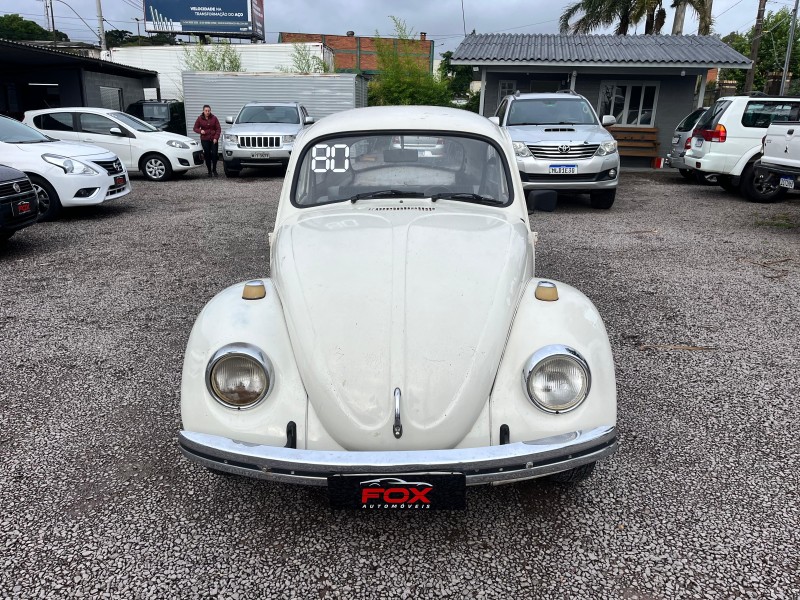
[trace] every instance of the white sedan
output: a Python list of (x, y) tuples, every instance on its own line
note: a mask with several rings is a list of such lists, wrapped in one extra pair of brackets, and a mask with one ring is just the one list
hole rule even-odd
[[(376, 107), (351, 110), (327, 117), (298, 135), (282, 189), (271, 244), (270, 276), (233, 285), (214, 297), (199, 315), (188, 342), (182, 377), (180, 446), (186, 457), (213, 470), (283, 482), (327, 486), (332, 506), (340, 508), (393, 509), (463, 508), (466, 486), (546, 477), (567, 483), (588, 477), (596, 462), (617, 450), (614, 361), (603, 323), (591, 301), (569, 285), (534, 277), (534, 234), (530, 230), (525, 199), (510, 137), (487, 119), (465, 111), (429, 107)], [(442, 151), (433, 157), (403, 141), (429, 136), (441, 141)]]
[(115, 153), (129, 171), (139, 171), (147, 178), (153, 181), (164, 181), (203, 164), (202, 149), (195, 140), (182, 135), (161, 131), (137, 118), (117, 110), (88, 107), (72, 107), (38, 110), (25, 112), (23, 122), (54, 138), (67, 141), (90, 143)]

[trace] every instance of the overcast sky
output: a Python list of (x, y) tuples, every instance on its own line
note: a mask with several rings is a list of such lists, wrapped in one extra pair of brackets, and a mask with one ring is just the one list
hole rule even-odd
[[(435, 40), (435, 55), (457, 48), (465, 33), (474, 29), (479, 33), (557, 33), (559, 15), (573, 0), (463, 0), (463, 18), (462, 0), (264, 0), (266, 41), (275, 42), (280, 31), (314, 33), (343, 34), (352, 29), (357, 35), (372, 36), (377, 31), (384, 36), (391, 36), (394, 28), (388, 16), (393, 15), (403, 19), (414, 33), (426, 32), (429, 39)], [(53, 0), (56, 28), (76, 41), (97, 42), (97, 0)], [(722, 36), (734, 31), (745, 32), (754, 24), (759, 0), (713, 0), (715, 24), (714, 31)], [(142, 0), (101, 0), (106, 29), (115, 28), (137, 33), (136, 17), (143, 19)], [(46, 27), (43, 0), (0, 0), (0, 14), (17, 13)], [(688, 9), (683, 33), (697, 33), (697, 17)], [(785, 6), (793, 7), (793, 0), (767, 0), (767, 11), (776, 11)], [(672, 0), (663, 0), (668, 12), (664, 33), (671, 33), (673, 12), (669, 6)], [(225, 0), (191, 0), (202, 5), (224, 5)], [(638, 33), (642, 32), (644, 24), (639, 24)]]

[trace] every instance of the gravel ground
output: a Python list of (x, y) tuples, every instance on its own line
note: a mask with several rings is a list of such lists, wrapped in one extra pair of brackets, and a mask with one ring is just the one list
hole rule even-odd
[(134, 193), (109, 206), (66, 211), (61, 221), (37, 225), (15, 236), (0, 254), (0, 507), (0, 598), (425, 598), (800, 598), (799, 417), (794, 405), (800, 385), (799, 330), (800, 296), (800, 201), (797, 196), (773, 205), (753, 205), (713, 187), (691, 185), (669, 170), (627, 173), (611, 211), (592, 211), (584, 198), (562, 199), (556, 212), (532, 214), (533, 228), (539, 232), (537, 274), (573, 284), (594, 300), (605, 320), (617, 361), (621, 451), (599, 465), (592, 479), (572, 488), (534, 482), (468, 490), (468, 511), (453, 513), (331, 513), (323, 490), (216, 476), (182, 458), (178, 450), (180, 369), (190, 327), (205, 301), (231, 283), (267, 274), (268, 241), (282, 179), (281, 171), (247, 172), (239, 180), (207, 180), (199, 171), (165, 185), (134, 178)]

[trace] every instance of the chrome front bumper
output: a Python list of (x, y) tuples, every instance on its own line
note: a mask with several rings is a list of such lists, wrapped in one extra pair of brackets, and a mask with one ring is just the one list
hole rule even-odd
[(381, 474), (444, 471), (465, 472), (467, 485), (499, 483), (535, 478), (571, 469), (612, 455), (618, 446), (616, 426), (604, 426), (587, 431), (578, 431), (537, 440), (485, 447), (458, 449), (406, 451), (333, 451), (307, 450), (267, 446), (235, 441), (224, 437), (181, 430), (179, 437), (180, 449), (187, 458), (204, 466), (234, 474), (293, 484), (327, 486), (327, 476), (338, 474)]

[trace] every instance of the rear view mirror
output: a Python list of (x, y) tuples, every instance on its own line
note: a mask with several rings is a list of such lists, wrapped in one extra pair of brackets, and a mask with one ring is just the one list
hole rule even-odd
[(499, 117), (495, 116), (491, 116), (493, 117), (489, 117), (489, 120), (496, 125), (500, 126), (500, 122)]
[(233, 124), (234, 120), (234, 117), (230, 116), (228, 116), (225, 118), (225, 122), (228, 124)]
[(307, 125), (313, 124), (315, 122), (315, 118), (310, 116), (306, 116), (304, 120), (304, 123)]
[(383, 152), (384, 163), (405, 163), (418, 162), (418, 151), (414, 149), (388, 149)]
[(617, 121), (615, 117), (611, 115), (606, 115), (602, 117), (602, 126), (605, 127), (614, 125), (618, 122)]
[(113, 127), (109, 129), (109, 133), (116, 136), (123, 136), (125, 135), (119, 127)]

